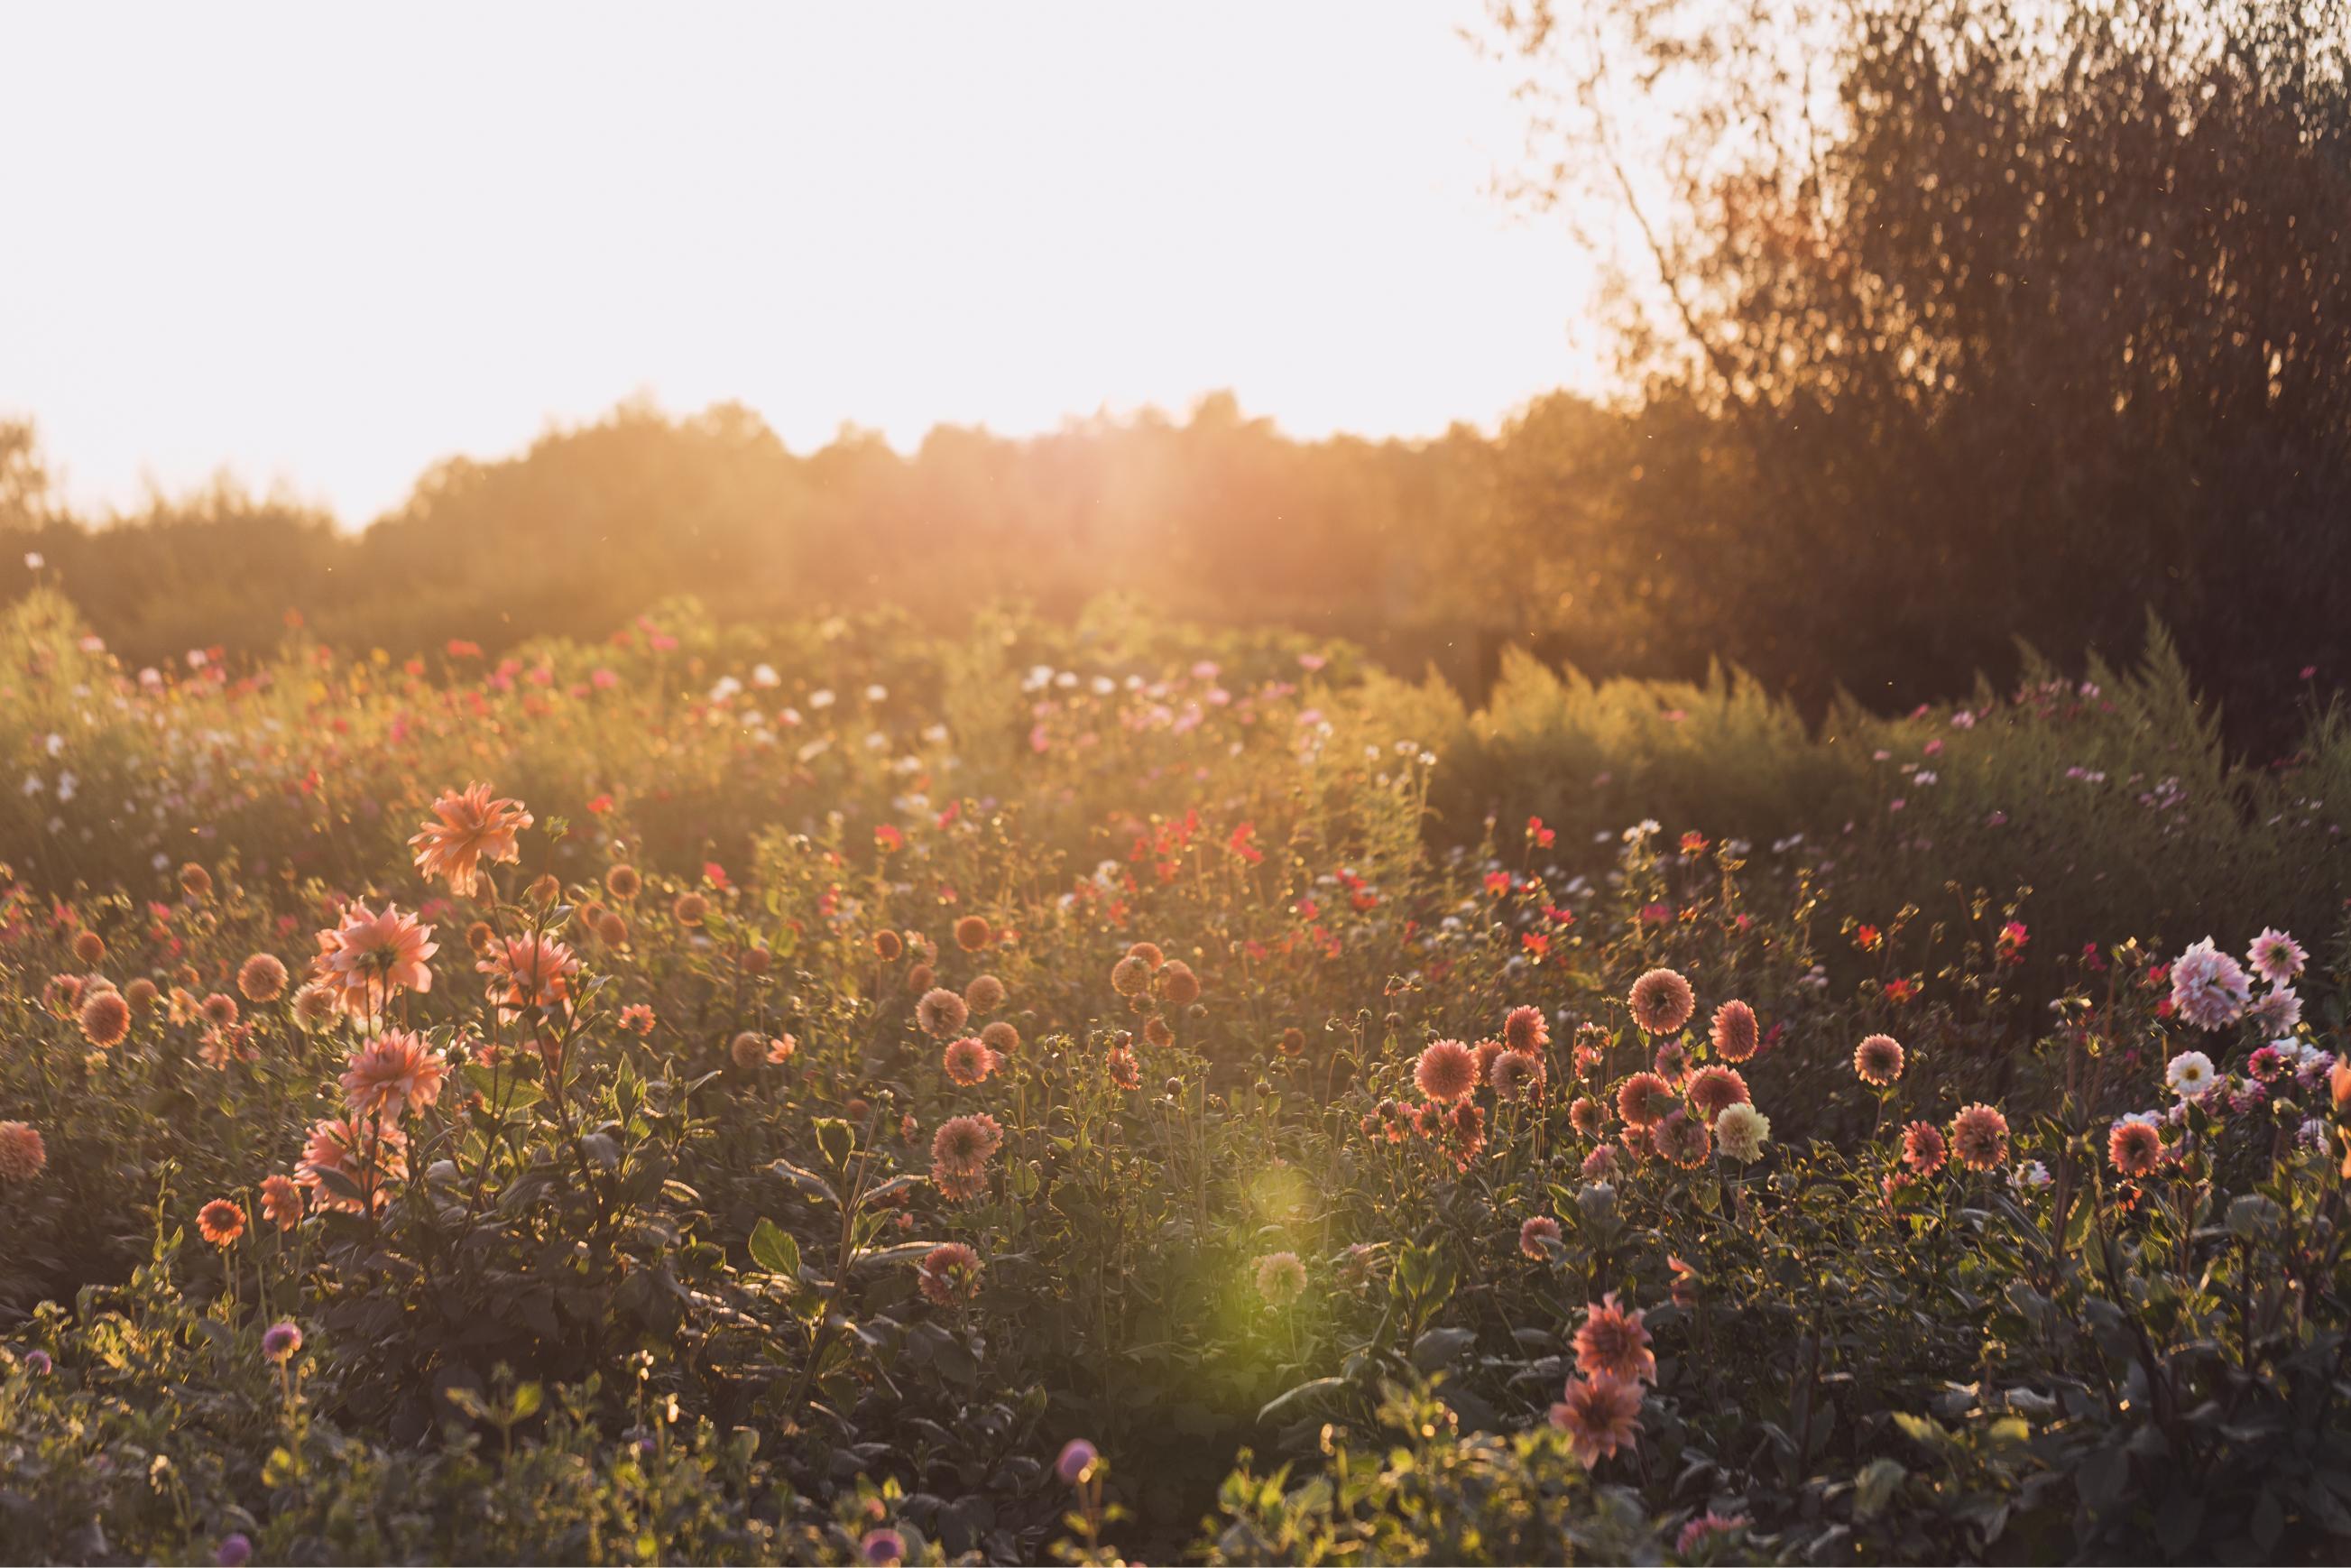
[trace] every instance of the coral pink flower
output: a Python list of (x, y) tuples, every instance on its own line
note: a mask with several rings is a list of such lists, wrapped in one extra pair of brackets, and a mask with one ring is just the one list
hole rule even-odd
[(1458, 1040), (1437, 1040), (1426, 1048), (1416, 1062), (1414, 1079), (1421, 1092), (1432, 1101), (1449, 1103), (1465, 1099), (1475, 1091), (1479, 1072), (1476, 1053)]
[(340, 925), (318, 934), (320, 952), (312, 965), (318, 981), (333, 988), (339, 1003), (354, 1018), (371, 1019), (380, 1016), (394, 993), (402, 989), (423, 993), (431, 989), (432, 976), (425, 961), (438, 950), (430, 939), (434, 928), (388, 904), (379, 915), (361, 903), (354, 902), (346, 909)]
[(932, 1179), (945, 1196), (957, 1202), (977, 1197), (986, 1186), (985, 1167), (1002, 1144), (1004, 1135), (999, 1124), (989, 1114), (956, 1116), (941, 1125), (934, 1136)]
[(1652, 968), (1635, 981), (1627, 998), (1635, 1022), (1647, 1033), (1661, 1035), (1676, 1034), (1687, 1023), (1695, 1009), (1695, 998), (1687, 980), (1671, 968)]
[(1732, 1068), (1708, 1064), (1693, 1074), (1685, 1092), (1690, 1109), (1710, 1126), (1721, 1111), (1732, 1104), (1751, 1103), (1750, 1092), (1743, 1076)]
[(2110, 1130), (2108, 1147), (2109, 1159), (2116, 1172), (2126, 1176), (2137, 1178), (2152, 1174), (2159, 1165), (2162, 1150), (2161, 1138), (2156, 1128), (2144, 1122), (2126, 1120), (2116, 1123)]
[(1576, 1097), (1571, 1105), (1569, 1114), (1572, 1127), (1580, 1135), (1586, 1138), (1598, 1137), (1604, 1129), (1605, 1112), (1600, 1102), (1588, 1095)]
[(1715, 1054), (1723, 1061), (1735, 1063), (1748, 1060), (1755, 1054), (1760, 1040), (1758, 1021), (1752, 1009), (1745, 1001), (1734, 999), (1722, 1004), (1712, 1017), (1710, 1038)]
[(963, 1243), (950, 1242), (935, 1247), (918, 1265), (920, 1291), (928, 1301), (942, 1307), (976, 1298), (984, 1267), (974, 1249)]
[(570, 1000), (570, 983), (580, 967), (579, 961), (563, 943), (544, 934), (531, 934), (493, 942), (489, 956), (475, 965), (477, 971), (490, 977), (487, 994), (509, 1016), (531, 1009), (561, 1009)]
[(1919, 1176), (1932, 1176), (1943, 1166), (1948, 1152), (1946, 1142), (1941, 1132), (1930, 1124), (1921, 1121), (1909, 1124), (1903, 1132), (1903, 1160)]
[(1634, 1128), (1649, 1128), (1663, 1120), (1675, 1107), (1677, 1098), (1671, 1086), (1665, 1079), (1653, 1072), (1639, 1072), (1627, 1079), (1618, 1091), (1617, 1106), (1620, 1118)]
[(1557, 1220), (1548, 1216), (1533, 1216), (1522, 1224), (1520, 1235), (1520, 1249), (1523, 1256), (1531, 1260), (1541, 1261), (1549, 1257), (1548, 1246), (1559, 1244), (1562, 1237), (1562, 1228)]
[(1677, 1166), (1693, 1170), (1703, 1165), (1712, 1151), (1712, 1135), (1709, 1124), (1681, 1110), (1676, 1110), (1652, 1129), (1655, 1145), (1658, 1153)]
[(1901, 1077), (1905, 1065), (1905, 1053), (1901, 1045), (1890, 1036), (1881, 1033), (1866, 1036), (1855, 1048), (1853, 1058), (1854, 1071), (1863, 1082), (1876, 1088), (1888, 1087)]
[(1584, 1322), (1574, 1337), (1578, 1369), (1589, 1378), (1612, 1377), (1632, 1382), (1656, 1381), (1656, 1359), (1641, 1311), (1620, 1308), (1615, 1292), (1608, 1292), (1601, 1302), (1588, 1304)]
[(1531, 1052), (1507, 1049), (1496, 1058), (1487, 1074), (1499, 1102), (1509, 1103), (1522, 1100), (1539, 1101), (1543, 1095), (1545, 1071), (1542, 1058)]
[(1552, 1406), (1550, 1415), (1551, 1424), (1565, 1432), (1577, 1461), (1588, 1469), (1600, 1460), (1637, 1443), (1643, 1396), (1639, 1385), (1613, 1377), (1588, 1378), (1572, 1377), (1567, 1382), (1562, 1401)]
[(1979, 1173), (1991, 1171), (2006, 1163), (2009, 1145), (2009, 1127), (2004, 1116), (1997, 1108), (1980, 1103), (1964, 1107), (1953, 1120), (1949, 1141), (1953, 1152), (1961, 1164)]
[(256, 953), (248, 957), (239, 968), (237, 979), (239, 990), (250, 1002), (266, 1003), (276, 999), (283, 993), (289, 977), (283, 962), (269, 953)]
[(261, 1206), (264, 1215), (281, 1230), (292, 1229), (302, 1218), (303, 1206), (300, 1189), (292, 1179), (282, 1174), (274, 1173), (264, 1179), (261, 1188)]
[(1504, 1042), (1510, 1050), (1529, 1053), (1539, 1053), (1549, 1042), (1548, 1022), (1540, 1009), (1531, 1006), (1522, 1006), (1511, 1009), (1506, 1017), (1503, 1036)]
[(409, 840), (419, 873), (428, 880), (444, 879), (455, 894), (470, 897), (476, 890), (480, 862), (516, 863), (520, 859), (517, 832), (532, 825), (534, 819), (517, 800), (493, 798), (489, 785), (476, 781), (462, 791), (446, 791), (431, 805), (434, 819)]
[(448, 1061), (419, 1036), (394, 1028), (386, 1030), (356, 1051), (340, 1080), (348, 1106), (354, 1117), (372, 1116), (387, 1124), (396, 1123), (407, 1110), (420, 1109), (436, 1102), (448, 1070)]
[(22, 1121), (0, 1121), (0, 1182), (12, 1184), (28, 1182), (37, 1177), (45, 1167), (47, 1159), (44, 1141), (38, 1130)]
[(204, 1205), (198, 1215), (198, 1231), (204, 1241), (217, 1248), (225, 1249), (234, 1244), (245, 1232), (246, 1218), (241, 1207), (227, 1199), (216, 1198)]
[(1727, 1532), (1745, 1527), (1750, 1522), (1747, 1515), (1722, 1516), (1710, 1511), (1701, 1517), (1693, 1519), (1685, 1524), (1677, 1536), (1676, 1549), (1677, 1556), (1687, 1557), (1699, 1549), (1711, 1535)]
[(916, 1006), (916, 1017), (919, 1027), (935, 1038), (946, 1039), (962, 1030), (969, 1016), (968, 1005), (959, 994), (945, 988), (933, 988), (922, 996)]
[(92, 991), (81, 1005), (79, 1021), (82, 1032), (90, 1044), (102, 1050), (110, 1049), (120, 1042), (127, 1035), (131, 1020), (131, 1009), (126, 998), (110, 988)]
[(943, 1053), (943, 1066), (950, 1080), (960, 1086), (971, 1087), (983, 1082), (1001, 1064), (996, 1053), (976, 1038), (967, 1037), (949, 1044)]
[(314, 1203), (320, 1207), (358, 1214), (367, 1206), (381, 1209), (390, 1199), (389, 1184), (406, 1176), (406, 1139), (400, 1130), (364, 1119), (328, 1119), (315, 1123), (308, 1136), (297, 1172), (298, 1182), (312, 1190)]

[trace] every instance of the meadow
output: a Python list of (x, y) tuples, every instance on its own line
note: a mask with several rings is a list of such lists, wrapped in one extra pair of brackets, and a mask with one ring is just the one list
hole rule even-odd
[(2351, 732), (2314, 701), (2290, 757), (2242, 763), (2159, 631), (2135, 664), (2058, 669), (1890, 717), (1843, 702), (1813, 720), (1731, 671), (1695, 684), (1586, 680), (1513, 654), (1482, 705), (1294, 632), (1204, 631), (1108, 601), (1067, 622), (992, 612), (947, 634), (893, 613), (735, 626), (671, 601), (598, 641), (350, 655), (290, 625), (274, 655), (123, 664), (46, 587), (0, 613), (0, 1559), (89, 1562), (602, 1561), (2338, 1561), (2351, 1549), (2346, 852)]

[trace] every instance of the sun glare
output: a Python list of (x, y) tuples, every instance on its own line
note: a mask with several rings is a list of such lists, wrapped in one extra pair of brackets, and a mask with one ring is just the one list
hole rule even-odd
[(251, 485), (283, 484), (358, 524), (396, 503), (423, 467), (451, 452), (494, 455), (641, 393), (676, 412), (738, 399), (803, 450), (853, 422), (907, 447), (942, 421), (1027, 434), (1104, 409), (1181, 408), (1220, 387), (1293, 433), (1437, 434), (1457, 418), (1490, 422), (1536, 392), (1590, 378), (1563, 302), (1584, 263), (1558, 225), (1522, 221), (1491, 193), (1521, 134), (1502, 72), (1460, 36), (1479, 8), (1446, 5), (952, 10), (413, 8), (388, 15), (264, 5), (230, 14), (19, 12), (6, 26), (23, 70), (0, 99), (18, 221), (45, 240), (0, 253), (0, 412), (35, 416), (69, 499), (84, 507), (135, 502), (144, 477), (176, 490), (226, 466)]

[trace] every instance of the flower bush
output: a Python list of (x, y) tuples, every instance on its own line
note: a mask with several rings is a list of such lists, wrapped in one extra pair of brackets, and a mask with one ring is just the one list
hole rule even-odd
[[(1254, 1560), (2330, 1558), (2351, 1547), (2344, 1195), (2351, 1113), (2335, 784), (2351, 750), (2325, 714), (2292, 773), (2239, 774), (2167, 699), (2164, 664), (1938, 713), (1805, 729), (1747, 688), (1593, 688), (1517, 665), (1483, 714), (1369, 672), (1351, 652), (1101, 615), (1067, 631), (1000, 617), (950, 643), (887, 622), (721, 631), (674, 604), (604, 643), (397, 666), (301, 643), (250, 670), (123, 671), (41, 594), (7, 612), (0, 742), (19, 767), (0, 903), (0, 1178), (11, 1243), (0, 1281), (0, 1555), (13, 1559)], [(2051, 771), (2069, 753), (2115, 774), (2156, 754), (2196, 789), (2125, 800)], [(2151, 854), (2210, 897), (2148, 896)]]

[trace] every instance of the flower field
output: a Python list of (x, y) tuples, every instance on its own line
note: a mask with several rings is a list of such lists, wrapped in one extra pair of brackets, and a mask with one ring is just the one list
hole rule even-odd
[(1595, 685), (1511, 658), (1482, 705), (1292, 633), (1204, 631), (1108, 605), (1067, 626), (991, 613), (947, 635), (887, 615), (753, 628), (668, 603), (601, 643), (350, 656), (289, 631), (273, 660), (126, 668), (45, 590), (0, 612), (0, 1558), (11, 1561), (2339, 1561), (2351, 1550), (2346, 857), (2351, 737), (2330, 708), (2276, 766), (2233, 765), (2160, 639), (2135, 669), (2034, 670), (2021, 687), (1889, 718), (1844, 705), (1811, 723), (1744, 681)]

